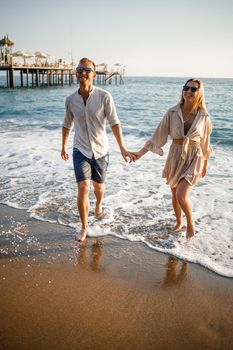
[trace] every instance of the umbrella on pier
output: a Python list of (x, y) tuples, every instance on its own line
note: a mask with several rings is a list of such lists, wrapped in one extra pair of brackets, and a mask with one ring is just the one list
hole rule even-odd
[(24, 54), (24, 52), (20, 50), (17, 51), (12, 54), (13, 57), (22, 57)]
[(109, 69), (108, 64), (107, 64), (103, 62), (104, 63), (97, 64), (96, 66), (96, 70), (100, 73), (104, 73), (108, 71)]
[(24, 60), (24, 65), (26, 65), (26, 58), (32, 58), (36, 56), (32, 53), (30, 52), (24, 52), (23, 58)]
[(46, 59), (50, 56), (45, 53), (38, 51), (37, 50), (34, 54), (36, 58), (36, 64), (42, 63), (40, 61), (40, 59)]
[(48, 58), (49, 56), (49, 55), (39, 51), (38, 51), (34, 53), (35, 57), (40, 58)]
[(21, 51), (22, 50), (19, 50), (15, 52), (11, 55), (14, 57), (22, 57), (24, 60), (24, 65), (26, 65), (26, 58), (31, 58), (36, 56), (33, 53)]
[(116, 72), (120, 74), (124, 74), (125, 65), (124, 67), (123, 65), (119, 63), (115, 63), (113, 66), (115, 71)]

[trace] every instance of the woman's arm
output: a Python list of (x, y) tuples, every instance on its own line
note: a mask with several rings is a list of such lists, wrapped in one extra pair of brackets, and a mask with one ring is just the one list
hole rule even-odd
[(202, 177), (205, 177), (206, 176), (208, 161), (206, 160), (204, 160), (204, 163), (202, 171)]
[(145, 147), (144, 147), (142, 148), (141, 149), (141, 150), (137, 152), (133, 152), (133, 153), (136, 158), (137, 161), (139, 159), (146, 154), (149, 150)]

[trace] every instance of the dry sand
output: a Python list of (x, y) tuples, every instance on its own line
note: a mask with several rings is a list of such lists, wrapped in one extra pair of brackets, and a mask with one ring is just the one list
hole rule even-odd
[(55, 224), (51, 224), (31, 219), (25, 211), (14, 209), (0, 205), (1, 242), (1, 282), (0, 349), (14, 350), (29, 349), (67, 349), (108, 349), (135, 349), (181, 350), (204, 349), (227, 350), (233, 349), (233, 281), (215, 274), (196, 265), (184, 262), (151, 250), (141, 243), (134, 243), (112, 237), (90, 238), (83, 244), (74, 241), (74, 231), (70, 228)]

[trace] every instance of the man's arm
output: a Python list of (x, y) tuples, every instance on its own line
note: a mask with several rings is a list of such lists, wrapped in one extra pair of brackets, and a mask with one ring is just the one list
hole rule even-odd
[(62, 145), (61, 156), (63, 160), (67, 160), (69, 159), (69, 155), (67, 151), (67, 149), (68, 141), (71, 130), (72, 129), (70, 129), (63, 127), (62, 128)]
[(124, 146), (123, 141), (122, 131), (121, 124), (116, 124), (112, 127), (112, 131), (114, 136), (115, 137), (119, 147), (122, 155), (125, 161), (128, 162), (130, 159), (130, 161), (134, 161), (136, 158), (132, 153), (126, 150)]

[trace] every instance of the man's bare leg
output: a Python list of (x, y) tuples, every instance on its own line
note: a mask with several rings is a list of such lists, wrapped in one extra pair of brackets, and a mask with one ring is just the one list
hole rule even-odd
[(187, 222), (186, 238), (189, 239), (195, 235), (195, 226), (193, 218), (192, 209), (192, 205), (189, 196), (191, 192), (192, 188), (192, 186), (184, 179), (182, 179), (178, 185), (177, 188), (176, 193), (176, 197), (178, 201), (181, 208), (185, 214)]
[(173, 207), (175, 214), (177, 223), (173, 229), (174, 232), (178, 232), (182, 230), (183, 226), (182, 210), (176, 196), (176, 192), (177, 188), (172, 188), (172, 201)]
[(96, 199), (95, 216), (98, 218), (100, 218), (103, 213), (102, 203), (103, 201), (105, 189), (105, 185), (102, 183), (98, 183), (94, 181), (93, 182), (94, 192)]
[(82, 228), (80, 232), (76, 237), (76, 239), (80, 241), (84, 241), (88, 233), (89, 228), (88, 223), (89, 208), (90, 208), (89, 200), (90, 180), (86, 180), (78, 182), (78, 194), (77, 203), (80, 217), (82, 225)]

